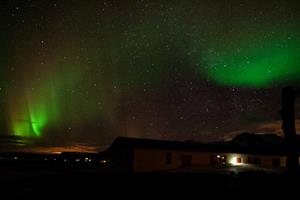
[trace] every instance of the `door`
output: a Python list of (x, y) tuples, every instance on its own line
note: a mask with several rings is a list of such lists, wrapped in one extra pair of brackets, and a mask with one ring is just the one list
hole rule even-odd
[(182, 155), (181, 160), (181, 165), (182, 167), (191, 166), (191, 156), (189, 155)]

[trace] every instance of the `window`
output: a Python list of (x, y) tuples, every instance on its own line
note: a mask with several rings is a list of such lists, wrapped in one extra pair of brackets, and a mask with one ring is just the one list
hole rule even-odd
[(261, 164), (261, 158), (257, 157), (253, 157), (253, 163), (256, 164)]
[(211, 155), (211, 159), (210, 160), (211, 164), (215, 165), (218, 164), (218, 159), (217, 155)]
[(172, 153), (171, 152), (167, 152), (165, 158), (165, 163), (169, 165), (172, 164)]
[(222, 165), (226, 165), (227, 161), (227, 156), (225, 155), (221, 157), (221, 161)]
[(210, 163), (213, 165), (225, 165), (227, 160), (227, 159), (226, 155), (216, 154), (212, 154), (214, 155), (211, 155), (210, 159)]
[(237, 157), (236, 163), (237, 162), (238, 163), (242, 163), (242, 158), (241, 157)]
[(182, 167), (186, 166), (190, 166), (191, 164), (191, 156), (189, 155), (182, 155), (181, 159), (181, 163)]
[(253, 163), (252, 157), (248, 157), (248, 162), (249, 164)]
[(280, 167), (280, 159), (278, 158), (273, 158), (272, 161), (272, 165), (275, 167)]

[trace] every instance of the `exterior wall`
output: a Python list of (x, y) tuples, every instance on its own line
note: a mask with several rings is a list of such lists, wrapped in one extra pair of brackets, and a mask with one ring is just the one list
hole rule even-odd
[[(142, 149), (134, 149), (134, 156), (133, 171), (135, 172), (139, 172), (160, 171), (173, 169), (180, 168), (182, 165), (182, 156), (186, 155), (187, 156), (191, 156), (191, 165), (209, 165), (211, 156), (213, 153), (206, 152), (192, 151), (172, 151), (164, 150)], [(171, 163), (167, 165), (166, 158), (167, 153), (171, 153)]]
[(215, 154), (214, 153), (208, 152), (187, 152), (179, 154), (178, 160), (179, 159), (180, 161), (181, 155), (185, 154), (187, 155), (191, 155), (192, 159), (192, 160), (191, 164), (194, 165), (210, 165), (211, 155)]
[(107, 151), (105, 156), (106, 158), (109, 162), (111, 166), (115, 171), (126, 172), (132, 172), (133, 166), (133, 150), (129, 148), (122, 148), (124, 149), (119, 149), (112, 151)]
[[(279, 167), (286, 167), (286, 157), (282, 156), (264, 156), (258, 155), (242, 154), (230, 153), (226, 153), (227, 159), (228, 164), (238, 165), (249, 164), (257, 165), (263, 167), (270, 168), (274, 167), (273, 164), (273, 159), (279, 159)], [(252, 163), (254, 162), (250, 163), (248, 161), (248, 157), (251, 157), (252, 159), (255, 157), (259, 158), (261, 162), (259, 163), (261, 164)], [(241, 158), (241, 163), (237, 163), (237, 158)]]
[(263, 156), (261, 160), (262, 160), (262, 166), (269, 167), (274, 167), (273, 164), (273, 159), (276, 158), (274, 159), (279, 159), (280, 165), (280, 167), (286, 167), (286, 159), (285, 157), (275, 156)]
[[(219, 155), (219, 157), (226, 156), (226, 163), (238, 166), (239, 165), (248, 165), (258, 166), (266, 168), (277, 168), (273, 164), (273, 159), (275, 158), (279, 159), (279, 167), (286, 167), (286, 157), (282, 156), (265, 156), (245, 154), (227, 153), (206, 152), (194, 151), (181, 151), (146, 149), (137, 148), (133, 150), (133, 172), (142, 172), (161, 171), (174, 169), (182, 167), (182, 155), (191, 156), (190, 165), (205, 166), (211, 166), (211, 157)], [(248, 157), (255, 157), (260, 159), (260, 163), (248, 163)], [(167, 153), (171, 153), (171, 162), (167, 163), (166, 159)], [(241, 163), (237, 163), (237, 158), (241, 158)]]

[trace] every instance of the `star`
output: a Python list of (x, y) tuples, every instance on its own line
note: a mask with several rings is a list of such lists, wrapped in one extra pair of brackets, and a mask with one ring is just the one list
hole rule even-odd
[(131, 137), (183, 140), (201, 140), (210, 141), (217, 138), (227, 138), (240, 131), (254, 131), (265, 123), (276, 124), (279, 117), (277, 111), (280, 106), (280, 92), (282, 87), (289, 84), (298, 86), (300, 77), (299, 58), (300, 34), (296, 1), (270, 3), (257, 0), (242, 3), (233, 1), (213, 0), (209, 3), (190, 1), (151, 2), (142, 0), (125, 1), (74, 1), (70, 3), (65, 0), (57, 1), (32, 1), (20, 2), (11, 0), (3, 3), (2, 13), (5, 22), (1, 30), (0, 89), (1, 95), (0, 104), (1, 114), (0, 134), (13, 134), (27, 138), (33, 144), (40, 142), (49, 146), (86, 141), (90, 144), (108, 145), (119, 135)]

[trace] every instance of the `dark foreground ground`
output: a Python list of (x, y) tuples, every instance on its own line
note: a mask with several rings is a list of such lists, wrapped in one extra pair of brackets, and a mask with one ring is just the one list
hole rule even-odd
[(95, 194), (98, 200), (107, 197), (115, 198), (121, 196), (125, 198), (142, 194), (140, 197), (159, 197), (159, 195), (183, 196), (187, 197), (204, 195), (228, 197), (236, 197), (237, 194), (242, 192), (244, 196), (268, 194), (284, 193), (285, 191), (296, 192), (300, 191), (300, 177), (294, 176), (290, 177), (285, 174), (267, 174), (259, 172), (244, 172), (237, 174), (215, 174), (211, 173), (207, 174), (195, 173), (160, 173), (138, 174), (129, 174), (109, 172), (97, 169), (58, 169), (54, 170), (16, 170), (12, 171), (3, 169), (0, 173), (1, 182), (0, 184), (2, 196), (11, 197), (27, 197), (60, 199), (60, 197), (74, 198), (79, 197), (89, 197), (94, 198)]

